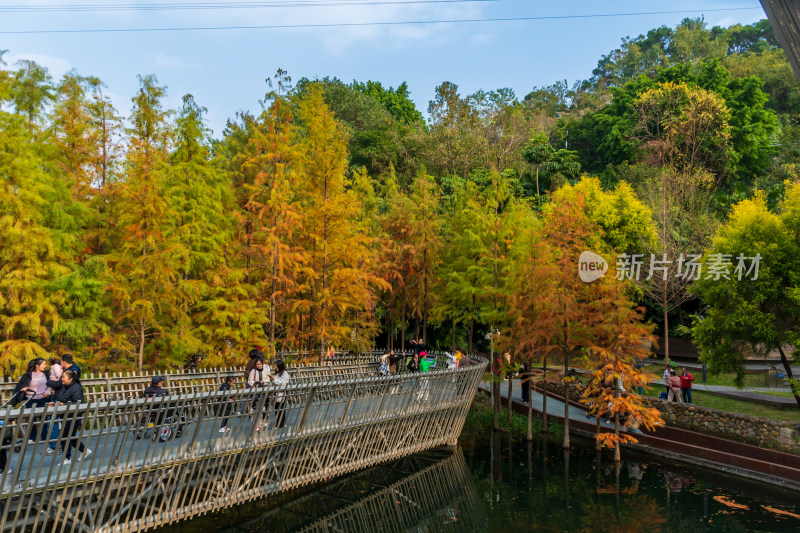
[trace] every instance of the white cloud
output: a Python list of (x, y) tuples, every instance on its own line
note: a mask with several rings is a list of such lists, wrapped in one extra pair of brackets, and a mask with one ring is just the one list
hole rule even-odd
[(35, 53), (14, 53), (4, 56), (4, 60), (10, 69), (14, 69), (18, 60), (28, 60), (33, 61), (47, 68), (50, 74), (56, 81), (62, 77), (67, 72), (72, 69), (72, 64), (67, 60), (62, 58)]

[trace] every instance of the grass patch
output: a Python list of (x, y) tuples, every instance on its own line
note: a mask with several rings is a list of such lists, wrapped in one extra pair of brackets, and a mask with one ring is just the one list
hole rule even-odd
[(776, 390), (774, 391), (759, 391), (760, 394), (765, 394), (773, 396), (792, 398), (793, 398), (793, 394), (788, 391)]
[[(464, 426), (464, 430), (486, 430), (493, 428), (493, 412), (491, 404), (487, 396), (479, 394), (476, 398), (466, 418)], [(527, 416), (512, 412), (512, 420), (510, 426), (507, 422), (507, 411), (506, 406), (504, 402), (499, 414), (499, 424), (502, 429), (509, 432), (516, 437), (525, 437), (527, 433)], [(551, 419), (548, 424), (549, 434), (554, 435), (563, 435), (563, 427), (558, 421)], [(541, 419), (539, 413), (534, 412), (532, 420), (532, 432), (536, 434), (541, 433)]]

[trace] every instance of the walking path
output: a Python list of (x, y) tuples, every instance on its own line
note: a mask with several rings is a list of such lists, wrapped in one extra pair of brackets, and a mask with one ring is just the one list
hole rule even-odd
[[(570, 420), (578, 420), (591, 423), (596, 425), (597, 418), (587, 414), (587, 410), (570, 404), (569, 411)], [(547, 396), (547, 415), (554, 415), (560, 417), (564, 417), (564, 405), (563, 401)], [(543, 404), (543, 398), (541, 393), (532, 391), (531, 395), (533, 410), (541, 412)], [(515, 380), (512, 384), (512, 398), (516, 401), (522, 403), (522, 397), (521, 384), (520, 380)], [(491, 387), (489, 382), (484, 381), (480, 384), (479, 388), (487, 392), (491, 393)], [(506, 397), (508, 389), (508, 382), (504, 381), (501, 385), (501, 397)], [(613, 422), (601, 419), (601, 423), (609, 427), (613, 426)], [(634, 433), (639, 433), (639, 430), (631, 428), (630, 431)]]
[[(784, 368), (780, 362), (763, 362), (756, 360), (746, 360), (743, 364), (746, 370), (776, 370), (779, 372), (784, 372)], [(674, 361), (673, 359), (672, 363), (674, 367), (685, 367), (701, 371), (703, 364), (698, 362)], [(664, 365), (664, 359), (658, 359), (648, 358), (644, 360), (644, 364)], [(791, 366), (793, 374), (797, 375), (800, 374), (800, 366), (792, 364)]]

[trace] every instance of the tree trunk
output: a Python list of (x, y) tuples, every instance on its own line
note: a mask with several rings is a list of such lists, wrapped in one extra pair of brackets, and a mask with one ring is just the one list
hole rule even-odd
[(510, 429), (512, 421), (512, 404), (513, 382), (513, 376), (509, 374), (508, 381), (508, 385), (507, 414), (507, 423)]
[[(526, 440), (530, 442), (533, 440), (532, 427), (532, 417), (533, 407), (532, 409), (533, 402), (532, 397), (533, 393), (533, 389), (529, 382), (529, 397), (527, 417), (527, 423)], [(530, 380), (530, 376), (522, 379), (526, 379)]]
[(143, 359), (145, 343), (145, 323), (144, 319), (140, 319), (139, 324), (139, 336), (138, 359), (138, 370), (140, 373), (143, 369)]
[[(423, 331), (422, 335), (423, 343), (427, 345), (427, 330), (428, 308), (428, 278), (426, 274), (423, 279), (424, 292), (423, 315)], [(427, 241), (426, 246), (423, 252), (423, 264), (427, 265)]]
[(474, 322), (475, 324), (474, 318), (471, 318), (470, 321), (469, 333), (468, 346), (468, 350), (469, 354), (473, 354), (473, 344), (474, 326)]
[(778, 350), (780, 354), (782, 363), (786, 372), (788, 378), (789, 378), (793, 395), (798, 405), (798, 409), (800, 409), (800, 393), (797, 386), (794, 382), (794, 378), (791, 367), (791, 363), (786, 356), (782, 346), (778, 346)]
[(668, 305), (667, 297), (665, 292), (662, 303), (663, 305), (663, 316), (664, 332), (663, 339), (664, 345), (665, 363), (669, 361), (669, 336)]
[(570, 421), (569, 414), (569, 400), (568, 389), (567, 374), (569, 366), (569, 353), (567, 352), (564, 359), (564, 425), (564, 432), (563, 449), (570, 449), (569, 422)]
[(598, 438), (601, 432), (601, 419), (598, 412), (598, 416), (596, 418), (596, 437), (595, 448), (599, 453), (602, 449), (602, 446), (600, 441), (599, 438)]
[[(619, 414), (615, 412), (614, 418), (615, 430), (615, 434), (616, 438), (614, 452), (614, 461), (618, 464), (621, 460), (620, 448), (619, 439)], [(614, 385), (615, 388), (614, 393), (614, 397), (615, 399), (619, 397), (619, 387), (618, 378), (614, 378)]]
[(546, 357), (543, 362), (543, 366), (542, 389), (541, 393), (542, 395), (542, 424), (541, 433), (548, 433), (549, 429), (548, 428), (547, 401), (546, 377), (547, 367), (547, 362)]
[(270, 299), (270, 359), (274, 358), (276, 352), (275, 337), (275, 325), (276, 321), (275, 302), (275, 294), (277, 289), (276, 285), (277, 281), (278, 263), (278, 245), (276, 241), (274, 245), (273, 256), (273, 271), (271, 292)]
[(406, 323), (406, 311), (407, 297), (404, 290), (402, 309), (401, 334), (401, 351), (405, 351), (405, 345)]
[(496, 432), (500, 430), (499, 421), (500, 399), (500, 384), (497, 380), (495, 375), (492, 384), (494, 392), (493, 399), (493, 428)]

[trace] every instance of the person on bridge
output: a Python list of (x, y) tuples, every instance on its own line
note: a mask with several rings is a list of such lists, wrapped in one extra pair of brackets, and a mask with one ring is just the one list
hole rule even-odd
[[(270, 379), (270, 367), (261, 360), (257, 358), (255, 364), (248, 377), (247, 385), (248, 389), (264, 387)], [(256, 394), (252, 400), (252, 405), (254, 409), (258, 409), (259, 413), (253, 413), (256, 421), (256, 431), (261, 431), (263, 424), (263, 413), (269, 401), (268, 396), (265, 400), (264, 406), (260, 408), (261, 394)]]
[[(73, 449), (77, 449), (81, 455), (76, 459), (79, 461), (85, 460), (93, 451), (80, 442), (77, 436), (78, 432), (83, 426), (83, 417), (70, 418), (68, 413), (64, 418), (63, 431), (64, 438), (68, 439), (65, 448), (65, 459), (63, 464), (67, 465), (71, 463)], [(65, 405), (73, 403), (82, 403), (84, 398), (82, 387), (78, 379), (77, 373), (71, 369), (65, 369), (62, 375), (62, 387), (56, 390), (51, 404)]]
[(409, 372), (420, 372), (420, 357), (418, 353), (414, 353), (413, 357), (409, 362), (407, 366)]
[[(283, 387), (289, 384), (290, 376), (288, 372), (286, 371), (284, 361), (279, 358), (276, 362), (276, 373), (274, 376), (270, 376), (270, 380), (276, 385)], [(275, 428), (283, 428), (285, 423), (285, 393), (280, 391), (275, 394), (276, 423)]]
[(692, 404), (692, 383), (694, 379), (693, 375), (687, 371), (686, 367), (682, 367), (682, 372), (680, 376), (681, 382), (681, 389), (682, 399), (683, 403)]
[[(49, 423), (45, 424), (43, 438), (45, 438), (48, 431), (50, 432), (49, 443), (45, 451), (45, 455), (55, 455), (57, 452), (57, 447), (60, 431), (60, 419), (48, 417)], [(50, 361), (49, 378), (47, 384), (54, 391), (62, 387), (61, 379), (64, 370), (61, 364), (61, 359), (58, 357), (52, 357)]]
[(392, 376), (398, 373), (400, 360), (401, 362), (404, 357), (404, 354), (395, 354), (394, 350), (390, 350), (387, 360), (389, 365), (389, 371)]
[[(219, 407), (219, 415), (223, 417), (219, 431), (219, 433), (225, 433), (231, 430), (227, 426), (230, 414), (233, 410), (234, 406), (234, 399), (231, 395), (230, 397), (223, 397), (222, 402)], [(235, 382), (235, 377), (229, 374), (219, 388), (220, 391), (230, 392)]]
[(81, 370), (78, 365), (74, 361), (73, 356), (68, 353), (61, 356), (61, 364), (64, 370), (71, 369), (76, 375), (76, 379), (80, 381), (81, 374)]
[(47, 364), (45, 359), (41, 358), (36, 358), (28, 363), (27, 369), (18, 382), (13, 393), (25, 392), (26, 398), (25, 407), (42, 407), (47, 403), (47, 399), (51, 393), (47, 383), (48, 379), (46, 372), (45, 374)]
[(167, 396), (168, 392), (164, 389), (162, 385), (165, 380), (165, 378), (161, 376), (153, 376), (151, 380), (151, 385), (146, 388), (142, 393), (142, 397), (149, 398)]
[(249, 354), (249, 360), (245, 366), (244, 377), (248, 381), (250, 374), (255, 367), (257, 361), (265, 362), (265, 358), (263, 353), (261, 351), (258, 347), (250, 350), (248, 356)]
[(413, 340), (413, 338), (410, 342), (412, 350), (419, 355), (421, 352), (429, 350), (427, 344), (421, 339)]

